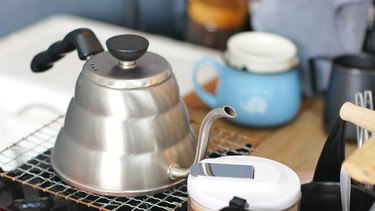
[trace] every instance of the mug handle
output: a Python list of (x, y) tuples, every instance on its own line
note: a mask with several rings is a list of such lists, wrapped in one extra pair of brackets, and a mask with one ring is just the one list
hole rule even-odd
[(210, 57), (204, 57), (198, 61), (194, 67), (193, 72), (193, 85), (199, 98), (203, 101), (210, 107), (215, 107), (219, 106), (219, 102), (216, 96), (210, 93), (203, 88), (199, 83), (197, 79), (198, 79), (198, 73), (202, 68), (202, 66), (207, 65), (213, 67), (214, 70), (218, 73), (219, 77), (223, 74), (222, 68), (223, 68), (216, 60)]
[(310, 72), (310, 79), (311, 89), (314, 95), (324, 96), (326, 91), (327, 90), (319, 90), (318, 87), (318, 72), (316, 68), (316, 61), (319, 60), (323, 60), (331, 62), (332, 60), (332, 58), (327, 56), (318, 56), (308, 59), (308, 63)]

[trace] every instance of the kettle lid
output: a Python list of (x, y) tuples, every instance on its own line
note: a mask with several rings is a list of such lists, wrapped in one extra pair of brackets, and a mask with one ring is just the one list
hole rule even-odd
[(92, 81), (100, 85), (107, 87), (119, 89), (132, 89), (148, 87), (161, 83), (169, 78), (172, 74), (171, 66), (164, 58), (159, 55), (147, 51), (149, 44), (148, 39), (137, 35), (127, 34), (112, 37), (106, 41), (108, 51), (97, 54), (88, 60), (84, 65), (82, 74)]

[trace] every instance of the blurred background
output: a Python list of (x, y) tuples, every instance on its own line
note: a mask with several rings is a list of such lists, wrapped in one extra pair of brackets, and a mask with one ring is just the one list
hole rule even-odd
[[(24, 36), (27, 27), (32, 28), (33, 24), (55, 15), (68, 14), (161, 36), (150, 36), (157, 49), (172, 65), (181, 78), (191, 83), (190, 75), (194, 65), (202, 55), (222, 56), (226, 49), (227, 39), (234, 34), (244, 31), (257, 31), (268, 32), (286, 37), (296, 45), (299, 61), (297, 69), (301, 80), (303, 94), (308, 97), (323, 99), (327, 92), (333, 59), (340, 55), (369, 53), (375, 55), (375, 8), (372, 0), (104, 0), (0, 0), (0, 62), (2, 66), (0, 72), (0, 149), (19, 139), (47, 122), (46, 120), (66, 110), (66, 104), (70, 99), (76, 76), (69, 73), (78, 74), (81, 69), (82, 63), (78, 61), (75, 54), (66, 55), (74, 60), (65, 59), (55, 66), (65, 71), (56, 70), (35, 77), (33, 82), (30, 76), (29, 64), (33, 55), (51, 44), (45, 37), (54, 37), (64, 29), (56, 23), (53, 31), (34, 30), (32, 35)], [(320, 109), (309, 105), (308, 113), (301, 120), (301, 126), (292, 125), (293, 132), (285, 131), (272, 135), (263, 135), (258, 137), (277, 137), (277, 141), (298, 139), (303, 136), (302, 141), (310, 140), (315, 143), (325, 134), (315, 128), (321, 125), (315, 115), (320, 114)], [(269, 142), (264, 148), (276, 146), (283, 150), (301, 146), (308, 152), (316, 150), (311, 145), (300, 144), (286, 145)], [(337, 89), (338, 91), (327, 98), (336, 100), (344, 89)], [(288, 154), (284, 157), (294, 158), (302, 153), (298, 150), (294, 150), (297, 154)], [(345, 88), (354, 90), (358, 87), (349, 87), (346, 82), (342, 82)], [(357, 84), (364, 84), (363, 81), (375, 80), (375, 75), (368, 80), (364, 80)], [(110, 36), (100, 36), (104, 39)], [(279, 135), (287, 134), (284, 138)], [(304, 162), (304, 158), (297, 161)], [(305, 171), (305, 162), (302, 165)], [(56, 109), (61, 107), (61, 111)]]
[[(108, 0), (104, 1), (96, 0), (66, 0), (62, 1), (52, 0), (14, 0), (10, 1), (0, 0), (1, 5), (0, 12), (0, 38), (47, 17), (56, 14), (69, 14), (139, 30), (197, 44), (219, 50), (226, 50), (226, 40), (232, 35), (239, 32), (252, 30), (270, 32), (284, 36), (292, 40), (297, 46), (300, 59), (300, 65), (304, 94), (311, 96), (320, 93), (326, 89), (330, 72), (330, 62), (323, 58), (332, 58), (340, 54), (355, 53), (362, 51), (366, 31), (372, 31), (374, 19), (372, 0), (316, 0), (312, 1), (306, 0)], [(318, 78), (313, 83), (309, 63), (313, 59), (317, 68), (316, 74)], [(311, 90), (315, 86), (315, 90)]]
[[(192, 68), (189, 64), (193, 64), (197, 61), (192, 53), (188, 54), (189, 49), (194, 49), (194, 55), (207, 54), (207, 49), (220, 56), (226, 49), (226, 41), (231, 35), (244, 31), (262, 31), (281, 35), (291, 40), (297, 47), (299, 61), (298, 68), (304, 96), (322, 98), (326, 93), (330, 78), (332, 59), (342, 54), (360, 54), (364, 52), (375, 54), (375, 25), (374, 4), (372, 0), (104, 0), (6, 0), (0, 0), (0, 40), (6, 47), (0, 47), (0, 61), (2, 65), (0, 79), (2, 101), (0, 101), (0, 134), (8, 137), (8, 133), (16, 138), (20, 136), (20, 121), (15, 118), (10, 122), (7, 118), (12, 118), (20, 113), (3, 112), (17, 110), (15, 105), (19, 105), (27, 98), (31, 98), (47, 100), (52, 102), (56, 93), (43, 87), (37, 87), (34, 92), (25, 81), (10, 80), (10, 75), (17, 79), (22, 78), (15, 75), (16, 71), (29, 71), (29, 55), (34, 55), (33, 48), (44, 49), (37, 45), (50, 45), (49, 41), (44, 43), (43, 31), (38, 32), (42, 36), (19, 37), (11, 37), (20, 30), (26, 28), (39, 21), (55, 15), (67, 14), (112, 24), (174, 39), (168, 41), (183, 49), (177, 53), (170, 51), (171, 58), (178, 58), (175, 63), (179, 70), (183, 67), (187, 69), (184, 79), (189, 78)], [(73, 63), (82, 66), (74, 60), (64, 60), (59, 67)], [(56, 78), (64, 89), (68, 88), (66, 81)], [(162, 45), (157, 52), (171, 50)], [(52, 74), (66, 74), (61, 71), (51, 71)], [(40, 43), (34, 41), (30, 37), (42, 39)], [(198, 45), (197, 51), (191, 43)], [(38, 114), (36, 118), (44, 123)], [(33, 95), (29, 95), (27, 91), (33, 91)], [(30, 121), (30, 125), (40, 126)], [(10, 131), (11, 126), (18, 130)], [(53, 104), (63, 105), (59, 101)], [(59, 112), (47, 110), (54, 114)], [(41, 108), (39, 104), (33, 108)], [(29, 132), (29, 127), (23, 130)], [(25, 47), (22, 43), (30, 44)], [(174, 42), (175, 40), (188, 42)], [(10, 104), (12, 100), (17, 103)], [(313, 69), (311, 63), (315, 64)]]
[[(28, 1), (16, 0), (12, 1), (0, 0), (1, 4), (0, 13), (0, 37), (4, 36), (39, 20), (55, 14), (70, 14), (114, 24), (148, 32), (163, 35), (181, 40), (185, 40), (185, 33), (187, 24), (188, 12), (187, 6), (188, 0), (108, 0), (104, 1), (98, 0), (82, 0), (78, 1), (72, 0), (59, 1), (53, 0), (32, 0)], [(225, 0), (217, 2), (227, 3), (219, 7), (230, 7), (231, 2)], [(248, 25), (241, 24), (241, 30), (248, 30)], [(208, 11), (208, 6), (203, 10)], [(247, 0), (243, 0), (242, 2), (247, 2)], [(215, 1), (207, 1), (210, 3)], [(223, 11), (225, 8), (221, 8)]]
[[(0, 48), (3, 55), (0, 59), (2, 66), (2, 73), (6, 74), (7, 66), (12, 74), (15, 69), (29, 68), (20, 64), (21, 60), (27, 63), (30, 59), (25, 51), (37, 47), (40, 43), (32, 43), (33, 38), (39, 38), (43, 40), (43, 35), (49, 33), (41, 31), (39, 37), (33, 34), (31, 39), (11, 36), (24, 28), (33, 27), (35, 23), (56, 15), (67, 14), (112, 24), (157, 35), (162, 38), (166, 37), (171, 38), (182, 47), (184, 53), (193, 48), (202, 46), (221, 54), (226, 51), (227, 39), (234, 34), (244, 31), (262, 31), (280, 35), (289, 39), (296, 45), (299, 60), (298, 71), (301, 80), (303, 95), (310, 97), (323, 98), (328, 87), (331, 70), (331, 60), (339, 55), (348, 54), (358, 54), (362, 52), (375, 53), (374, 3), (370, 0), (226, 0), (79, 0), (66, 0), (62, 1), (54, 0), (14, 0), (10, 1), (0, 0), (0, 40), (4, 42), (4, 47)], [(1, 76), (2, 84), (10, 87), (14, 83)], [(194, 58), (190, 55), (180, 54), (181, 59)], [(163, 49), (171, 55), (177, 54), (169, 49)], [(19, 67), (15, 67), (14, 58), (17, 58)], [(21, 43), (31, 42), (28, 48)], [(200, 53), (206, 52), (201, 48)], [(176, 66), (182, 64), (180, 60)], [(196, 46), (183, 44), (196, 44)], [(16, 56), (12, 56), (12, 50)]]

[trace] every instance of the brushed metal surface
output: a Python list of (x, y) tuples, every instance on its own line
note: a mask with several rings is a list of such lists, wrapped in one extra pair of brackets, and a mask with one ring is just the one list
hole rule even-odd
[[(186, 107), (179, 94), (179, 90), (175, 77), (170, 69), (170, 64), (158, 65), (151, 68), (167, 67), (160, 74), (156, 72), (156, 78), (144, 77), (140, 80), (151, 82), (155, 79), (160, 80), (156, 83), (141, 83), (141, 89), (129, 85), (128, 78), (118, 78), (106, 75), (98, 69), (96, 70), (90, 66), (84, 69), (78, 79), (76, 85), (75, 94), (70, 103), (65, 118), (64, 126), (59, 133), (51, 157), (52, 166), (56, 172), (63, 180), (72, 185), (88, 191), (105, 195), (128, 196), (162, 192), (183, 180), (169, 180), (167, 173), (169, 165), (176, 164), (183, 168), (188, 168), (193, 163), (196, 149), (196, 137), (190, 123)], [(96, 55), (88, 61), (85, 66), (95, 59)], [(96, 73), (100, 81), (93, 80)], [(99, 56), (106, 55), (102, 52)]]

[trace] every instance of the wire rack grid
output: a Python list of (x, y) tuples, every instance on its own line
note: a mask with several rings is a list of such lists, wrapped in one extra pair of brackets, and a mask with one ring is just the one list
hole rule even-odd
[[(0, 165), (1, 171), (0, 176), (14, 181), (54, 195), (86, 206), (92, 208), (100, 210), (175, 210), (182, 207), (188, 198), (186, 182), (179, 185), (168, 191), (159, 194), (136, 197), (113, 197), (94, 194), (75, 188), (63, 182), (54, 172), (50, 162), (50, 157), (55, 140), (58, 133), (64, 122), (64, 115), (58, 118), (10, 146), (0, 152)], [(253, 140), (246, 136), (241, 135), (231, 131), (214, 127), (211, 133), (208, 157), (212, 158), (216, 157), (234, 155), (247, 155), (252, 149)], [(192, 122), (193, 127), (196, 131), (200, 124)]]

